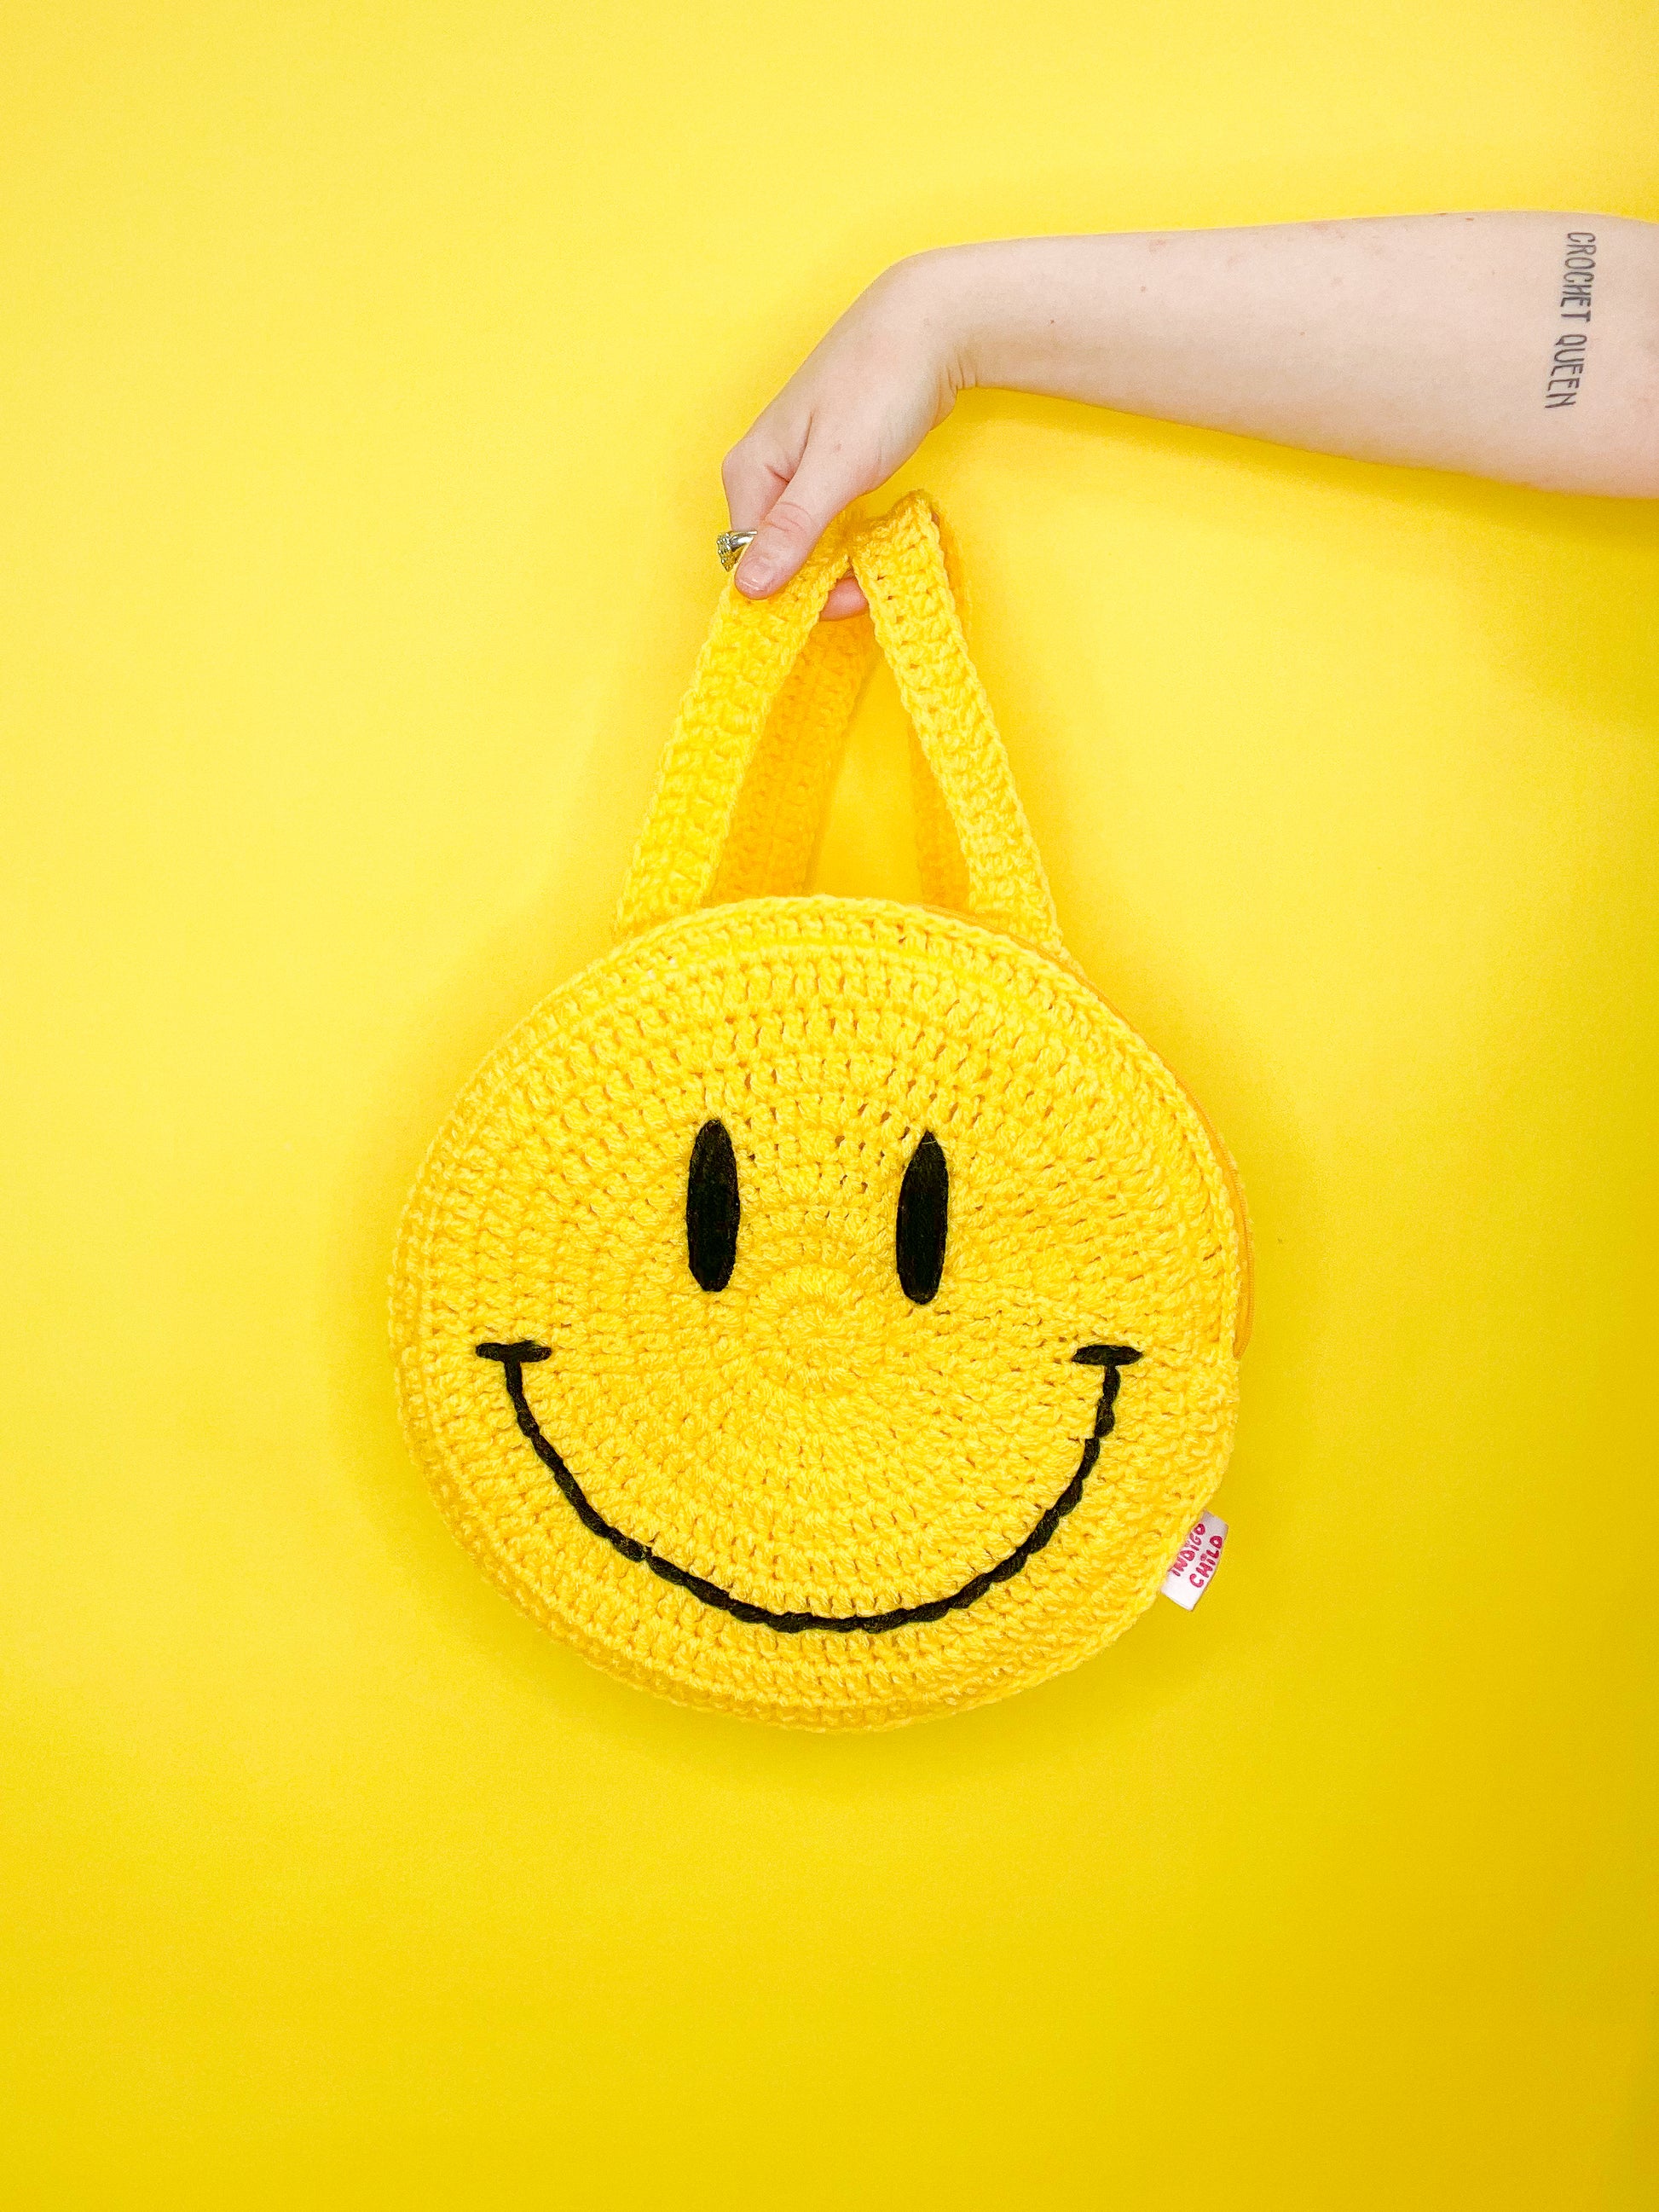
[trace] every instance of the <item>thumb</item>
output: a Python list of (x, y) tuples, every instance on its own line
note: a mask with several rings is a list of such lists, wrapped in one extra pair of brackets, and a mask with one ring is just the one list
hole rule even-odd
[(777, 591), (799, 570), (827, 526), (866, 486), (838, 454), (834, 460), (818, 459), (810, 441), (797, 470), (770, 508), (737, 567), (734, 580), (739, 591), (752, 598), (764, 598)]

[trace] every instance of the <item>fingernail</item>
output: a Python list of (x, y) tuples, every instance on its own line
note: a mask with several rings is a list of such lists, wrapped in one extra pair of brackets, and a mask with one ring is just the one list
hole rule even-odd
[(770, 587), (778, 574), (775, 564), (767, 557), (750, 557), (746, 556), (739, 563), (736, 574), (736, 581), (738, 588), (749, 596), (763, 595)]

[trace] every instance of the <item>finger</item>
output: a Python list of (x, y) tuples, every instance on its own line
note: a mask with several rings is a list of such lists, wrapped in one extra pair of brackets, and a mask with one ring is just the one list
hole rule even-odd
[[(786, 486), (792, 472), (780, 450), (765, 443), (752, 431), (726, 455), (720, 471), (733, 530), (757, 527)], [(865, 611), (868, 603), (850, 569), (835, 586), (821, 616), (823, 620), (844, 620)]]
[(799, 455), (789, 455), (751, 430), (726, 457), (720, 471), (732, 530), (757, 529), (788, 483)]
[(830, 522), (865, 486), (838, 454), (833, 461), (817, 461), (810, 443), (787, 488), (768, 510), (756, 538), (742, 556), (734, 576), (738, 589), (751, 598), (770, 596), (799, 571)]
[(868, 603), (854, 576), (849, 571), (835, 586), (823, 611), (822, 619), (829, 620), (844, 619), (865, 611)]

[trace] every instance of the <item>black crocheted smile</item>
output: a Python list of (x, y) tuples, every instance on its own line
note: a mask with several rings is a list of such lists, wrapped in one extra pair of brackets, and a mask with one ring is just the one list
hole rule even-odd
[(631, 1562), (645, 1565), (659, 1577), (743, 1621), (791, 1635), (809, 1631), (882, 1632), (933, 1620), (974, 1603), (997, 1584), (1011, 1579), (1051, 1540), (1061, 1520), (1076, 1508), (1098, 1457), (1102, 1441), (1113, 1429), (1121, 1369), (1141, 1358), (1138, 1350), (1126, 1346), (1085, 1345), (1072, 1356), (1075, 1363), (1101, 1367), (1103, 1378), (1094, 1425), (1071, 1481), (1022, 1542), (996, 1566), (974, 1577), (950, 1595), (878, 1614), (836, 1615), (773, 1611), (743, 1600), (657, 1554), (651, 1547), (617, 1529), (599, 1513), (538, 1423), (523, 1389), (523, 1367), (552, 1357), (549, 1348), (532, 1341), (480, 1343), (477, 1356), (500, 1363), (519, 1426), (585, 1526)]

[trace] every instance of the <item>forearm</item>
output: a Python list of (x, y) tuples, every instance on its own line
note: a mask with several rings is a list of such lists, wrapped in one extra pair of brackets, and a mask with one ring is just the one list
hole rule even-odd
[(1556, 490), (1659, 497), (1659, 226), (1595, 214), (1492, 213), (1390, 217), (1231, 229), (1032, 239), (941, 249), (900, 264), (884, 279), (896, 313), (922, 318), (952, 387), (988, 386), (1066, 397), (1115, 409), (1358, 458), (1466, 471)]

